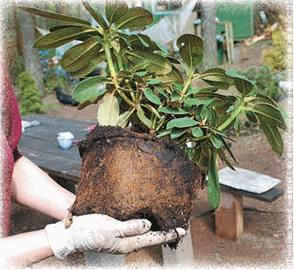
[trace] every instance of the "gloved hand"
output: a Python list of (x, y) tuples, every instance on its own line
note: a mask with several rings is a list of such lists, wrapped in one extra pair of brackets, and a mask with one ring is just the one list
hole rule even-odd
[(65, 220), (63, 220), (54, 224), (47, 225), (45, 228), (51, 247), (55, 256), (60, 259), (64, 259), (67, 255), (76, 251), (88, 251), (93, 250), (99, 252), (104, 252), (116, 254), (124, 254), (139, 250), (144, 247), (167, 243), (175, 241), (179, 237), (183, 237), (187, 232), (181, 228), (167, 232), (157, 232), (149, 231), (152, 223), (145, 219), (135, 219), (127, 221), (120, 221), (106, 215), (100, 214), (89, 214), (91, 215), (77, 216), (73, 216), (72, 224), (69, 228), (65, 229)]

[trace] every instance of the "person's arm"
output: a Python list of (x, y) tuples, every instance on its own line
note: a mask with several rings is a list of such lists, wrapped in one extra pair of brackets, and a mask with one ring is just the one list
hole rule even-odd
[(69, 228), (65, 228), (65, 219), (68, 214), (68, 209), (74, 201), (75, 195), (60, 186), (56, 183), (43, 171), (25, 157), (21, 157), (15, 164), (13, 175), (12, 197), (18, 202), (27, 206), (35, 209), (62, 221), (52, 224), (47, 225), (44, 230), (25, 233), (5, 238), (0, 240), (0, 249), (2, 261), (4, 267), (24, 267), (44, 259), (53, 255), (61, 259), (73, 252), (94, 250), (98, 252), (105, 252), (119, 254), (127, 253), (138, 250), (145, 247), (162, 244), (177, 240), (185, 235), (185, 230), (181, 229), (173, 230), (169, 232), (150, 232), (151, 223), (147, 220), (132, 220), (122, 222), (105, 215), (98, 214), (94, 214), (76, 217), (72, 217), (73, 221)]
[(10, 268), (23, 268), (49, 257), (53, 256), (53, 252), (50, 246), (47, 235), (44, 229), (43, 230), (35, 231), (16, 235), (1, 239), (0, 241), (1, 259), (1, 266), (3, 266), (3, 269)]
[(16, 202), (46, 214), (56, 219), (61, 220), (67, 217), (68, 213), (68, 210), (75, 200), (75, 195), (59, 185), (35, 164), (25, 157), (21, 157), (15, 164), (13, 173), (12, 186), (12, 197)]

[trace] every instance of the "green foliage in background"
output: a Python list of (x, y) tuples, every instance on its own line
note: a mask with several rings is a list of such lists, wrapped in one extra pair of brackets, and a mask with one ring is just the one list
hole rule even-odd
[(40, 91), (36, 88), (35, 81), (31, 75), (27, 72), (23, 72), (18, 76), (19, 94), (21, 98), (20, 103), (19, 101), (20, 107), (20, 112), (23, 116), (25, 114), (44, 113), (43, 108)]
[(280, 27), (275, 30), (272, 34), (273, 44), (269, 49), (264, 52), (262, 56), (262, 60), (269, 66), (271, 70), (281, 72), (285, 70), (286, 70), (287, 66), (286, 58), (287, 54), (287, 35), (285, 31)]
[(278, 101), (280, 97), (284, 94), (286, 94), (284, 90), (279, 87), (279, 83), (282, 77), (278, 72), (271, 70), (267, 64), (264, 64), (260, 67), (250, 67), (248, 70), (244, 71), (237, 71), (237, 73), (245, 76), (249, 79), (253, 81), (255, 81), (254, 87), (251, 95), (260, 94), (258, 93), (263, 94), (271, 98), (276, 101)]

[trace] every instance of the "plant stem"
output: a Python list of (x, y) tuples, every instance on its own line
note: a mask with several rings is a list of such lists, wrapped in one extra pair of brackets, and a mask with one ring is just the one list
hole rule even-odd
[(118, 93), (124, 100), (127, 103), (132, 107), (135, 108), (136, 106), (136, 104), (129, 100), (125, 94), (124, 95), (123, 91), (119, 90), (120, 87), (118, 82), (117, 79), (117, 75), (113, 62), (110, 49), (110, 38), (107, 31), (104, 31), (104, 41), (103, 45), (106, 57), (111, 76), (113, 77), (114, 84)]
[(221, 131), (225, 130), (238, 115), (242, 112), (244, 106), (244, 102), (242, 99), (240, 103), (238, 106), (226, 120), (217, 128), (220, 132)]
[(190, 85), (193, 80), (193, 70), (190, 70), (190, 72), (188, 76), (187, 81), (184, 87), (181, 92), (179, 99), (181, 101), (183, 97), (186, 93)]
[[(108, 35), (108, 34), (105, 30), (104, 35), (104, 41), (103, 45), (106, 56), (106, 59), (109, 67), (110, 73), (113, 78), (115, 78), (117, 77), (117, 74), (115, 70), (111, 54), (110, 47), (110, 43)], [(115, 82), (117, 82), (116, 78), (115, 80)]]

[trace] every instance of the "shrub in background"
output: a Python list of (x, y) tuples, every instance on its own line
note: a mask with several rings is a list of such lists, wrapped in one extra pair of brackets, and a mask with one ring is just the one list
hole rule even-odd
[(25, 114), (44, 113), (41, 97), (40, 91), (36, 88), (35, 81), (31, 75), (31, 74), (27, 72), (23, 72), (18, 76), (19, 92), (21, 99), (19, 103), (20, 105), (20, 112), (23, 116)]
[(287, 46), (287, 37), (285, 31), (281, 28), (277, 28), (272, 34), (273, 44), (268, 50), (264, 51), (263, 55), (262, 56), (262, 60), (269, 66), (271, 70), (281, 72), (285, 70), (286, 70), (287, 66), (286, 62)]
[(252, 94), (260, 94), (258, 93), (264, 94), (273, 99), (276, 101), (283, 95), (285, 94), (285, 91), (281, 88), (279, 87), (279, 83), (282, 77), (280, 74), (270, 68), (267, 64), (263, 64), (263, 66), (259, 67), (250, 67), (248, 70), (244, 71), (238, 71), (237, 73), (241, 75), (245, 76), (249, 79), (255, 82)]

